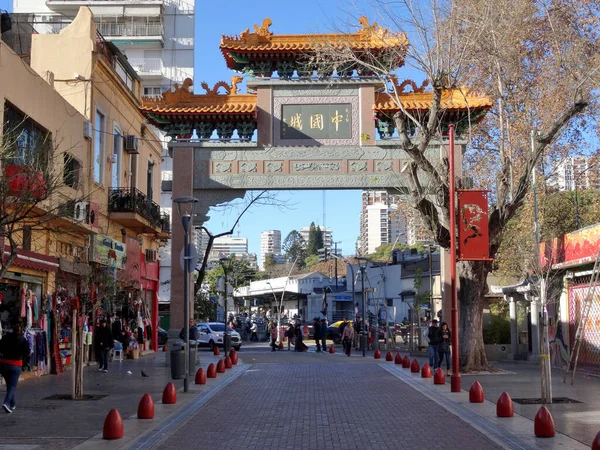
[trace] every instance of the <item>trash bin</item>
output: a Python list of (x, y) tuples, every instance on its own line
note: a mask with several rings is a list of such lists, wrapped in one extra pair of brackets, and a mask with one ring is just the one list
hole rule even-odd
[(181, 379), (185, 378), (185, 353), (184, 348), (180, 347), (172, 349), (170, 353), (171, 365), (171, 376), (173, 380)]
[(199, 363), (198, 352), (198, 343), (195, 341), (190, 341), (189, 343), (190, 347), (189, 354), (189, 373), (193, 376), (195, 372), (195, 368), (198, 363)]

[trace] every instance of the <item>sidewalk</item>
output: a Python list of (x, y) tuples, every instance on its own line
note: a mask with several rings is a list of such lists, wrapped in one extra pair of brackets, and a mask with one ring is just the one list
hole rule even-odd
[[(141, 357), (139, 360), (125, 360), (121, 362), (110, 362), (108, 373), (98, 372), (97, 366), (84, 367), (84, 394), (106, 396), (97, 400), (74, 401), (70, 400), (47, 400), (48, 397), (59, 394), (70, 394), (72, 378), (70, 370), (61, 375), (51, 375), (20, 381), (17, 393), (17, 409), (11, 414), (0, 413), (0, 445), (20, 445), (16, 449), (23, 445), (39, 445), (45, 449), (67, 449), (72, 448), (101, 432), (106, 415), (110, 409), (117, 408), (124, 419), (137, 412), (138, 403), (144, 393), (150, 393), (156, 404), (160, 399), (164, 388), (171, 379), (170, 368), (165, 366), (165, 353), (160, 352)], [(207, 367), (209, 363), (219, 360), (210, 352), (201, 350), (199, 354), (200, 362), (198, 367)], [(183, 386), (182, 380), (173, 381), (177, 389)], [(150, 378), (142, 378), (141, 369), (148, 374)], [(0, 391), (0, 396), (5, 397), (5, 386)]]

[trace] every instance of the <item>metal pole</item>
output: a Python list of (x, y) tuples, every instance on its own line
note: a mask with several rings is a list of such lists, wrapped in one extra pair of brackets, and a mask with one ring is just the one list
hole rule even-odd
[(228, 293), (227, 285), (228, 281), (227, 272), (225, 264), (223, 264), (224, 278), (224, 292), (225, 290), (224, 299), (224, 321), (225, 323), (223, 339), (223, 347), (225, 356), (227, 356), (230, 348), (229, 342), (228, 323), (227, 309)]
[(366, 311), (365, 290), (364, 285), (365, 267), (359, 265), (361, 273), (361, 294), (362, 302), (363, 318), (362, 316), (363, 324), (362, 331), (361, 342), (363, 357), (366, 357), (366, 353), (367, 341), (368, 337), (366, 329), (367, 320), (366, 315)]
[(337, 257), (337, 242), (335, 242), (334, 245), (335, 249), (334, 250), (334, 255), (335, 267), (334, 269), (335, 273), (335, 277), (336, 291), (337, 293), (338, 285), (338, 265), (337, 260), (338, 262), (336, 255)]
[(459, 364), (458, 313), (456, 283), (456, 243), (455, 188), (454, 134), (454, 124), (449, 124), (449, 201), (450, 253), (451, 291), (452, 299), (451, 306), (452, 338), (452, 363), (451, 392), (461, 392), (461, 379), (459, 371)]
[(189, 245), (189, 233), (191, 216), (185, 215), (181, 217), (184, 233), (184, 309), (184, 340), (185, 346), (184, 357), (185, 365), (184, 388), (184, 392), (189, 392), (189, 382), (188, 378), (189, 374), (189, 319), (189, 303), (190, 305), (189, 296), (189, 264), (190, 260)]

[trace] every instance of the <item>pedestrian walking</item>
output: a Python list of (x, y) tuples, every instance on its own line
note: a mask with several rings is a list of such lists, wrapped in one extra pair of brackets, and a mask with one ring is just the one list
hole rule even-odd
[(314, 318), (313, 326), (313, 330), (314, 338), (316, 345), (316, 352), (321, 352), (321, 327), (320, 322), (318, 318)]
[(450, 369), (450, 356), (451, 334), (447, 322), (442, 322), (439, 333), (440, 335), (440, 343), (438, 348), (439, 358), (439, 367), (441, 367), (445, 356), (446, 362), (446, 374), (449, 375), (451, 374)]
[(438, 347), (441, 341), (437, 319), (433, 319), (430, 327), (426, 330), (425, 335), (429, 342), (428, 349), (429, 363), (431, 367), (435, 370), (439, 367), (439, 354)]
[(289, 323), (288, 326), (288, 330), (287, 328), (286, 334), (288, 345), (288, 351), (292, 350), (291, 349), (292, 342), (294, 342), (295, 334), (295, 329), (293, 323)]
[(99, 358), (99, 371), (108, 372), (108, 362), (109, 354), (111, 350), (114, 346), (114, 342), (112, 334), (110, 328), (108, 328), (106, 320), (102, 320), (99, 327), (96, 330), (95, 340), (95, 344)]
[(272, 323), (271, 332), (271, 346), (272, 350), (270, 351), (274, 352), (277, 350), (279, 350), (279, 346), (277, 341), (278, 337), (277, 332), (278, 327), (276, 322)]
[(252, 322), (252, 324), (250, 328), (251, 334), (250, 341), (254, 340), (257, 342), (258, 342), (258, 338), (257, 331), (258, 328), (256, 323), (254, 322)]
[(352, 346), (354, 335), (354, 329), (349, 323), (343, 328), (342, 337), (342, 343), (344, 352), (347, 356), (351, 356)]
[(11, 413), (15, 410), (16, 406), (15, 396), (19, 378), (22, 370), (23, 359), (29, 356), (29, 346), (22, 333), (22, 328), (20, 324), (13, 326), (13, 331), (0, 339), (0, 375), (4, 378), (6, 386), (6, 395), (2, 406), (6, 413)]
[(353, 343), (353, 347), (355, 350), (358, 349), (359, 343), (359, 339), (360, 333), (362, 330), (360, 313), (355, 314), (355, 319), (353, 323), (354, 333)]
[(320, 329), (321, 337), (322, 351), (326, 351), (326, 342), (328, 331), (327, 323), (327, 319), (323, 317), (320, 324), (321, 328)]
[(300, 352), (304, 351), (303, 335), (302, 328), (300, 324), (296, 324), (295, 329), (295, 350), (296, 352)]

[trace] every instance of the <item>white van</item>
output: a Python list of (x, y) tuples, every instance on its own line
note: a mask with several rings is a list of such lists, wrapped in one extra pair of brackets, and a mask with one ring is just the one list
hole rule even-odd
[[(223, 347), (223, 337), (225, 329), (225, 324), (220, 322), (204, 322), (200, 323), (197, 323), (196, 326), (199, 332), (198, 343), (199, 347), (208, 347), (213, 351), (215, 346)], [(236, 331), (230, 328), (229, 327), (228, 332), (231, 338), (231, 347), (238, 351), (241, 347), (242, 342), (240, 334)]]

